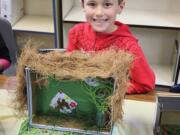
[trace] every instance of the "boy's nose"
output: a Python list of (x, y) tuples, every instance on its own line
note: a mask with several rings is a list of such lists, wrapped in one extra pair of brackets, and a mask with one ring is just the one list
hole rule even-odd
[(98, 6), (95, 11), (96, 16), (103, 16), (104, 12), (103, 13), (103, 8), (100, 6)]

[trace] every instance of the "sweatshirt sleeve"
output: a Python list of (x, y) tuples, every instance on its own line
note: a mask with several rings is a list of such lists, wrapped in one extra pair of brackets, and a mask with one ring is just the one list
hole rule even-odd
[(132, 41), (132, 43), (130, 43), (132, 47), (129, 49), (130, 53), (132, 53), (133, 54), (135, 58), (133, 63), (133, 67), (131, 71), (130, 72), (130, 79), (131, 84), (129, 88), (128, 89), (127, 94), (139, 93), (143, 93), (151, 91), (155, 88), (155, 77), (154, 73), (150, 67), (141, 48), (137, 43), (138, 42)]
[(10, 65), (10, 61), (9, 61), (6, 59), (0, 58), (0, 65), (2, 65), (3, 70), (8, 68)]

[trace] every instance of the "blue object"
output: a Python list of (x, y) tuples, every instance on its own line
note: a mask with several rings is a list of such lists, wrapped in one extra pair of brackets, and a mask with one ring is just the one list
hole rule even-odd
[(180, 93), (180, 84), (177, 84), (175, 85), (170, 88), (170, 92)]

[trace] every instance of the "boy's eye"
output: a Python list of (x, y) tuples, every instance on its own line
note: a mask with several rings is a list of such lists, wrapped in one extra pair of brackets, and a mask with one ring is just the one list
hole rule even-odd
[(112, 6), (112, 3), (105, 3), (104, 5), (105, 7), (109, 7)]
[(92, 2), (86, 4), (89, 6), (94, 7), (96, 4)]

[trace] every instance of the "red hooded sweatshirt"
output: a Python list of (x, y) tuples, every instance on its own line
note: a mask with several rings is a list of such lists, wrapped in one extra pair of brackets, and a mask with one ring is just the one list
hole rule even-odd
[(100, 33), (93, 31), (92, 27), (87, 23), (81, 23), (76, 25), (69, 31), (68, 40), (68, 46), (67, 51), (79, 50), (88, 51), (98, 51), (113, 46), (115, 46), (122, 50), (127, 51), (135, 55), (135, 59), (133, 63), (133, 67), (130, 73), (131, 83), (132, 84), (128, 89), (127, 93), (129, 94), (136, 93), (144, 93), (153, 90), (155, 86), (155, 77), (154, 73), (151, 69), (143, 53), (143, 52), (136, 39), (129, 30), (128, 26), (119, 22), (116, 21), (115, 23), (118, 27), (119, 28), (115, 31), (111, 33)]

